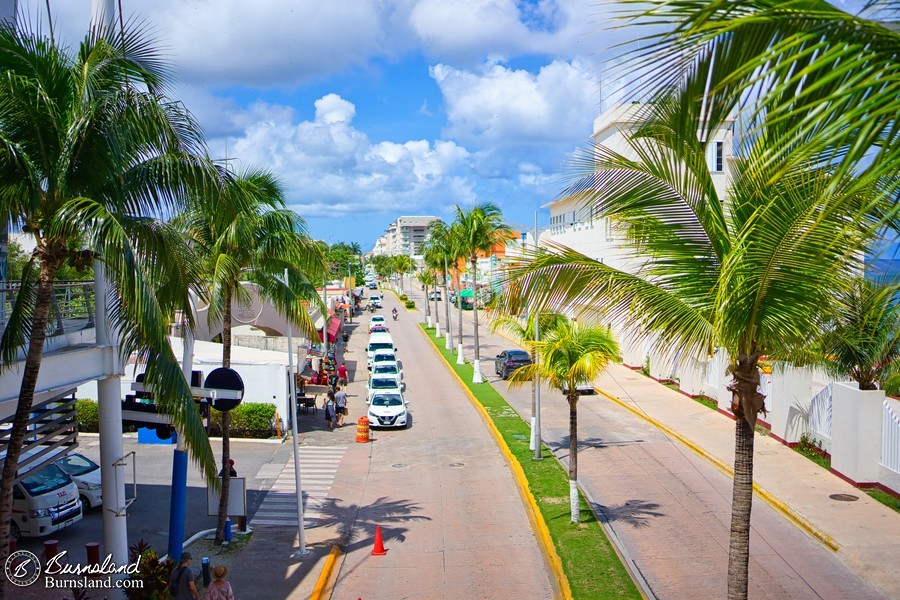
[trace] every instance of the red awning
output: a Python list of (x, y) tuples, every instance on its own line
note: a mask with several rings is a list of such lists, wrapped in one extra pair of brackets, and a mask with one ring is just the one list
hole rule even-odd
[[(338, 332), (341, 326), (341, 322), (340, 318), (333, 317), (329, 320), (328, 329), (328, 339), (330, 344), (336, 341), (337, 332)], [(318, 332), (319, 334), (320, 340), (323, 339), (321, 328)]]

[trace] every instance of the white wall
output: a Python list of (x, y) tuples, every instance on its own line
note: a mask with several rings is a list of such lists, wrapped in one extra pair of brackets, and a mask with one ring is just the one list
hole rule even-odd
[(806, 432), (809, 409), (812, 396), (812, 371), (808, 368), (795, 367), (779, 363), (773, 369), (769, 400), (770, 412), (766, 419), (770, 423), (772, 433), (788, 443), (794, 443), (799, 441), (802, 434)]

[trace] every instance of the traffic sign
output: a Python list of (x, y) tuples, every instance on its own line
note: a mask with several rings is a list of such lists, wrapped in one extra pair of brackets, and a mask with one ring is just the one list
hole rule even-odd
[[(234, 369), (221, 367), (213, 370), (206, 378), (204, 386), (210, 393), (211, 404), (214, 409), (221, 411), (228, 411), (239, 405), (244, 395), (244, 384), (240, 376)], [(239, 392), (239, 398), (222, 398), (217, 395), (217, 390), (227, 390), (233, 392)]]

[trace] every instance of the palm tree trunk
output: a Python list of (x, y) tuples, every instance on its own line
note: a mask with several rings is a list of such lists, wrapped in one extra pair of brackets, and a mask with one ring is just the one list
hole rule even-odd
[[(10, 534), (10, 528), (13, 498), (13, 484), (26, 434), (40, 368), (53, 294), (53, 282), (58, 268), (59, 260), (46, 258), (41, 260), (41, 269), (38, 277), (36, 299), (28, 350), (26, 357), (17, 405), (13, 420), (7, 451), (0, 480), (0, 564), (5, 564), (9, 551), (8, 539)], [(0, 579), (0, 599), (7, 597), (7, 578)]]
[(736, 419), (735, 438), (735, 456), (730, 544), (729, 549), (728, 578), (728, 592), (727, 596), (729, 600), (746, 600), (748, 591), (748, 575), (750, 524), (752, 500), (754, 432), (745, 419), (740, 417)]
[[(433, 314), (435, 319), (435, 327), (440, 331), (440, 319), (438, 307), (437, 295), (435, 293), (433, 302), (434, 306)], [(437, 291), (437, 286), (435, 285), (433, 289), (433, 293)], [(428, 301), (426, 295), (426, 304)]]
[(476, 293), (477, 287), (477, 277), (476, 272), (477, 262), (477, 258), (473, 257), (471, 261), (472, 267), (473, 314), (474, 328), (474, 360), (479, 362), (480, 358), (478, 320), (477, 297)]
[(577, 423), (577, 406), (578, 394), (569, 394), (567, 398), (569, 406), (569, 457), (568, 464), (570, 495), (570, 511), (572, 523), (578, 523), (580, 519), (580, 515), (579, 498), (577, 486), (577, 446), (578, 442)]
[(462, 290), (461, 281), (461, 274), (457, 268), (457, 303), (459, 320), (458, 318), (458, 338), (457, 343), (461, 348), (463, 341), (463, 324), (462, 320), (463, 316), (462, 307), (462, 298), (461, 294)]
[[(215, 544), (221, 544), (224, 540), (224, 530), (227, 517), (230, 486), (230, 422), (231, 418), (230, 411), (223, 411), (222, 416), (222, 478), (215, 539)], [(229, 288), (225, 295), (225, 304), (223, 314), (223, 367), (230, 368), (231, 359), (232, 325), (232, 290)]]

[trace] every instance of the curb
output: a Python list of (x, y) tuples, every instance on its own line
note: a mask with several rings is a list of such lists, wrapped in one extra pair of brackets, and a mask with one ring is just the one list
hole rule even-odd
[[(601, 395), (646, 421), (652, 425), (678, 441), (709, 462), (725, 474), (733, 478), (734, 473), (732, 468), (684, 436), (676, 432), (667, 426), (620, 399), (595, 386), (595, 390)], [(810, 522), (795, 510), (771, 493), (754, 482), (753, 487), (754, 492), (764, 501), (812, 537), (834, 552), (838, 551), (840, 544)]]
[(331, 550), (325, 560), (325, 563), (310, 596), (309, 600), (320, 600), (324, 598), (330, 598), (333, 589), (334, 581), (336, 574), (335, 566), (339, 557), (342, 553), (338, 545), (332, 545)]
[[(552, 572), (561, 598), (568, 600), (572, 600), (572, 593), (566, 576), (562, 568), (561, 561), (555, 549), (548, 529), (535, 499), (528, 486), (527, 481), (521, 466), (512, 453), (484, 407), (474, 396), (469, 388), (452, 367), (447, 369), (457, 381), (469, 400), (479, 413), (494, 438), (496, 443), (509, 464), (521, 496), (525, 502), (528, 516), (542, 549), (544, 557)], [(419, 327), (432, 349), (446, 366), (450, 367), (446, 359), (440, 352), (429, 335), (423, 328)]]

